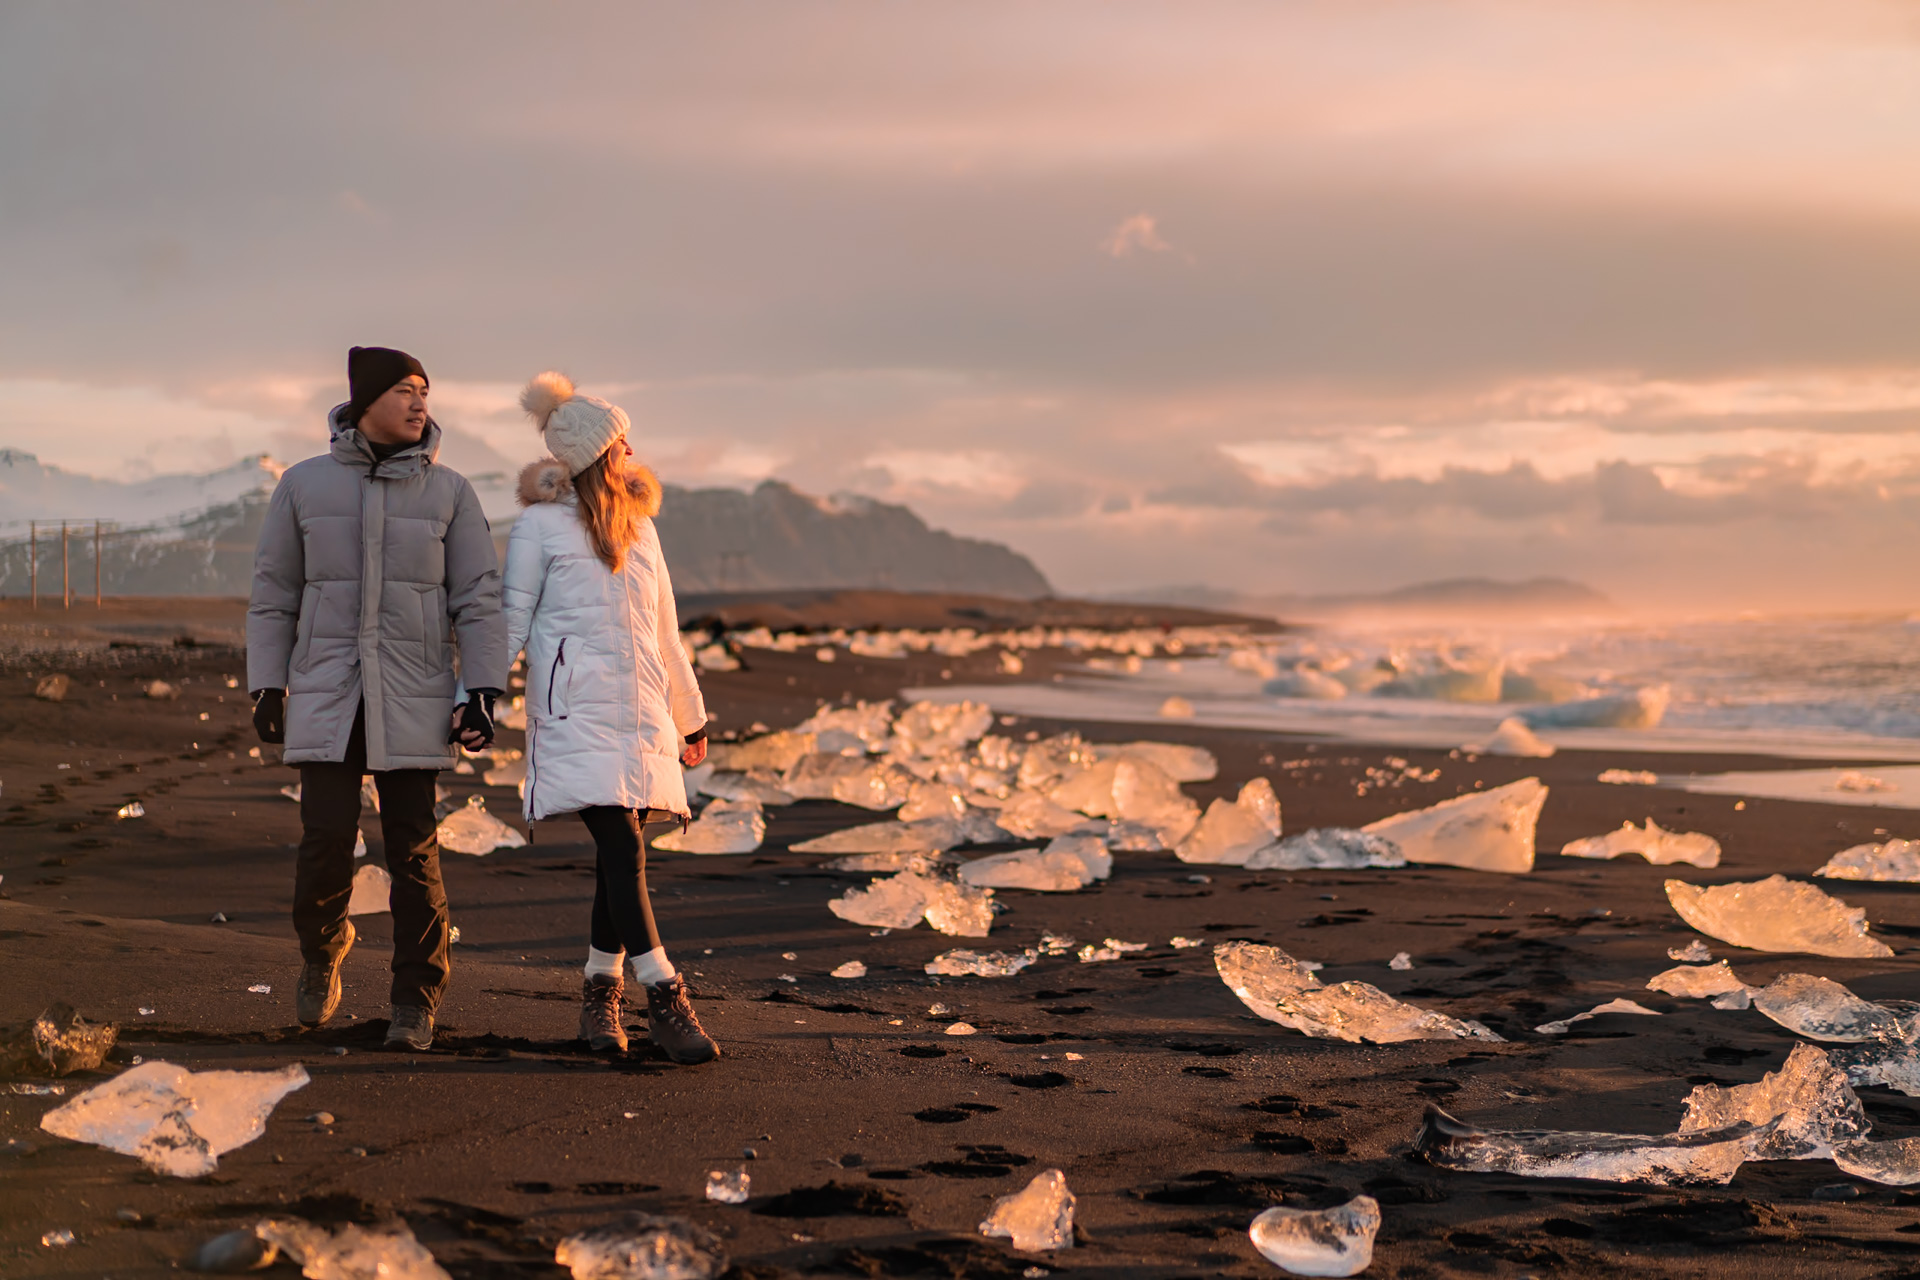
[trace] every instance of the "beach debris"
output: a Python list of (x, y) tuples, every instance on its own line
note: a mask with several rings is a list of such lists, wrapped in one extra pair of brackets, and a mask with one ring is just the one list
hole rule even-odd
[(497, 849), (523, 848), (527, 841), (519, 831), (487, 812), (483, 797), (476, 794), (469, 797), (464, 807), (440, 822), (436, 833), (442, 850), (477, 856), (483, 856)]
[(1652, 1016), (1661, 1016), (1658, 1011), (1649, 1009), (1629, 999), (1614, 999), (1562, 1020), (1545, 1023), (1533, 1028), (1537, 1033), (1547, 1035), (1562, 1035), (1567, 1033), (1573, 1024), (1604, 1014), (1619, 1013)]
[(1038, 1173), (1022, 1191), (997, 1198), (990, 1212), (977, 1228), (982, 1236), (1007, 1238), (1016, 1250), (1030, 1252), (1063, 1250), (1073, 1247), (1076, 1198), (1069, 1189), (1063, 1172), (1055, 1167)]
[(1853, 908), (1810, 885), (1790, 881), (1777, 874), (1760, 881), (1731, 883), (1712, 887), (1692, 885), (1676, 879), (1664, 882), (1670, 904), (1689, 925), (1708, 936), (1753, 950), (1788, 953), (1798, 952), (1834, 957), (1885, 958), (1894, 954), (1890, 947), (1868, 936), (1864, 909)]
[(1363, 831), (1392, 839), (1408, 862), (1457, 866), (1469, 869), (1511, 873), (1527, 873), (1533, 868), (1536, 824), (1549, 789), (1536, 778), (1529, 777), (1497, 788), (1464, 794), (1424, 809), (1397, 814), (1364, 826)]
[(563, 1238), (556, 1248), (555, 1262), (568, 1268), (573, 1280), (715, 1280), (729, 1267), (729, 1260), (718, 1238), (684, 1218), (633, 1213), (616, 1223)]
[(1412, 970), (1414, 966), (1410, 953), (1403, 951), (1396, 953), (1390, 960), (1388, 966), (1391, 970), (1400, 971)]
[(1374, 1240), (1382, 1221), (1379, 1204), (1372, 1196), (1360, 1195), (1345, 1203), (1321, 1211), (1275, 1206), (1260, 1213), (1250, 1224), (1249, 1236), (1257, 1252), (1289, 1274), (1320, 1277), (1347, 1277), (1359, 1274), (1371, 1264)]
[(1817, 877), (1862, 881), (1920, 882), (1920, 841), (1893, 839), (1882, 843), (1869, 843), (1853, 846), (1834, 855), (1812, 874)]
[(1177, 719), (1192, 719), (1196, 712), (1190, 700), (1177, 695), (1166, 697), (1159, 708), (1158, 713), (1162, 718)]
[(1062, 806), (1041, 793), (1028, 791), (1017, 795), (995, 813), (994, 820), (1000, 828), (1016, 839), (1050, 838), (1078, 831), (1105, 831), (1105, 824)]
[(1920, 1006), (1908, 1006), (1905, 1018), (1891, 1008), (1862, 999), (1844, 986), (1829, 979), (1803, 973), (1787, 973), (1752, 991), (1752, 1006), (1762, 1014), (1796, 1034), (1824, 1042), (1884, 1042), (1913, 1040), (1920, 1021), (1912, 1012)]
[(1744, 1121), (1717, 1129), (1654, 1136), (1595, 1132), (1528, 1130), (1484, 1130), (1461, 1121), (1430, 1103), (1414, 1139), (1414, 1152), (1436, 1167), (1463, 1172), (1498, 1172), (1534, 1177), (1560, 1177), (1669, 1186), (1725, 1184), (1772, 1134), (1775, 1121), (1757, 1127)]
[(178, 688), (163, 680), (155, 679), (145, 684), (143, 688), (143, 695), (149, 699), (162, 700), (171, 700), (180, 697)]
[(1736, 991), (1747, 991), (1746, 984), (1733, 973), (1727, 960), (1708, 965), (1681, 965), (1664, 971), (1647, 980), (1646, 989), (1679, 998), (1706, 999)]
[(1754, 1148), (1754, 1159), (1815, 1159), (1832, 1157), (1835, 1144), (1864, 1136), (1871, 1125), (1859, 1098), (1848, 1085), (1846, 1074), (1829, 1061), (1827, 1053), (1809, 1044), (1796, 1043), (1784, 1064), (1757, 1083), (1727, 1087), (1713, 1084), (1697, 1085), (1686, 1098), (1686, 1111), (1677, 1132), (1717, 1131), (1743, 1121), (1756, 1126), (1767, 1126), (1768, 1133)]
[(33, 696), (38, 699), (54, 702), (63, 701), (69, 693), (72, 683), (71, 677), (64, 673), (53, 673), (39, 679), (34, 686)]
[(968, 1036), (977, 1034), (977, 1028), (965, 1021), (957, 1021), (945, 1028), (944, 1034), (951, 1036)]
[(1833, 1144), (1832, 1157), (1842, 1172), (1885, 1185), (1905, 1186), (1920, 1183), (1920, 1138), (1910, 1138), (1880, 1142), (1857, 1139)]
[(254, 1227), (246, 1227), (221, 1234), (204, 1241), (195, 1251), (187, 1263), (190, 1269), (205, 1273), (238, 1274), (265, 1269), (273, 1264), (279, 1253), (278, 1246), (262, 1239)]
[(681, 831), (670, 831), (652, 840), (654, 848), (670, 852), (716, 855), (749, 853), (757, 850), (764, 839), (767, 825), (764, 809), (758, 799), (748, 798), (739, 800), (714, 800), (703, 810), (698, 818)]
[(1282, 830), (1281, 806), (1270, 781), (1260, 776), (1243, 785), (1235, 800), (1215, 799), (1189, 835), (1175, 849), (1176, 857), (1187, 863), (1243, 865), (1258, 851), (1278, 841)]
[(866, 964), (859, 960), (850, 960), (839, 965), (830, 972), (830, 976), (839, 979), (857, 979), (867, 976), (868, 970)]
[(750, 1197), (751, 1178), (747, 1170), (742, 1167), (733, 1171), (715, 1170), (708, 1173), (705, 1192), (707, 1200), (719, 1203), (734, 1205), (745, 1203)]
[(32, 1021), (0, 1033), (0, 1076), (47, 1076), (58, 1077), (99, 1068), (117, 1041), (118, 1025), (89, 1023), (72, 1006), (60, 1001), (43, 1010)]
[(924, 972), (931, 976), (956, 976), (1005, 977), (1010, 976), (1033, 964), (1039, 953), (1031, 949), (1020, 952), (980, 952), (968, 949), (955, 949), (939, 954), (925, 964)]
[(302, 1266), (302, 1274), (312, 1280), (452, 1280), (402, 1221), (370, 1228), (348, 1223), (333, 1230), (296, 1218), (268, 1218), (257, 1224), (254, 1230), (263, 1241), (285, 1252)]
[(1562, 856), (1592, 859), (1612, 859), (1625, 854), (1638, 853), (1651, 865), (1665, 865), (1684, 862), (1703, 869), (1717, 867), (1722, 856), (1719, 841), (1702, 833), (1667, 832), (1649, 817), (1644, 828), (1637, 828), (1629, 821), (1606, 835), (1577, 839), (1564, 845), (1560, 851)]
[(1055, 838), (1044, 850), (1024, 850), (987, 856), (967, 862), (958, 868), (958, 877), (968, 885), (1001, 889), (1022, 889), (1046, 892), (1072, 892), (1111, 876), (1112, 857), (1099, 837), (1067, 835)]
[(170, 1062), (147, 1061), (81, 1094), (42, 1117), (41, 1128), (55, 1135), (137, 1157), (153, 1171), (179, 1177), (198, 1177), (214, 1170), (219, 1155), (255, 1140), (264, 1133), (266, 1117), (285, 1096), (310, 1082), (306, 1068), (295, 1064), (277, 1071), (189, 1071)]
[(1254, 852), (1243, 865), (1250, 870), (1284, 870), (1394, 868), (1407, 866), (1407, 860), (1396, 841), (1369, 831), (1342, 828), (1318, 828), (1295, 834)]
[(1898, 790), (1897, 785), (1889, 783), (1878, 777), (1854, 770), (1848, 770), (1842, 772), (1832, 785), (1838, 791), (1860, 794), (1890, 792)]
[(1314, 1038), (1377, 1043), (1464, 1038), (1501, 1042), (1502, 1037), (1476, 1021), (1456, 1019), (1396, 1000), (1368, 983), (1350, 982), (1324, 987), (1310, 969), (1277, 947), (1244, 942), (1228, 942), (1214, 947), (1215, 966), (1226, 985), (1253, 1013)]
[(1601, 772), (1597, 777), (1597, 781), (1607, 784), (1620, 785), (1636, 785), (1653, 786), (1658, 784), (1660, 778), (1655, 772), (1644, 770), (1630, 770), (1619, 768), (1609, 768)]
[(848, 854), (869, 853), (937, 853), (956, 847), (965, 841), (964, 825), (954, 818), (933, 817), (910, 821), (885, 821), (854, 826), (791, 845), (791, 852)]
[(1711, 951), (1701, 939), (1691, 939), (1685, 947), (1669, 948), (1667, 952), (1668, 958), (1677, 961), (1696, 963), (1703, 963), (1712, 959)]
[(1508, 717), (1499, 722), (1492, 737), (1484, 743), (1464, 745), (1461, 749), (1472, 754), (1535, 758), (1550, 758), (1558, 750), (1552, 745), (1542, 741), (1524, 721), (1514, 717)]
[(385, 867), (370, 862), (359, 867), (354, 874), (347, 912), (349, 916), (377, 914), (390, 911), (392, 877)]
[(870, 927), (911, 928), (923, 919), (941, 933), (979, 938), (988, 934), (993, 916), (992, 889), (980, 888), (910, 867), (890, 877), (876, 880), (864, 888), (849, 889), (842, 897), (828, 902), (829, 909), (840, 918)]

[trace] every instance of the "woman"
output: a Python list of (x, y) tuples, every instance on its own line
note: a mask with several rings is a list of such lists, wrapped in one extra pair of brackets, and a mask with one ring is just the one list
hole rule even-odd
[(525, 507), (509, 538), (504, 586), (509, 655), (527, 649), (527, 747), (524, 811), (529, 822), (577, 812), (597, 845), (597, 878), (579, 1033), (594, 1049), (627, 1048), (622, 1024), (623, 956), (648, 999), (651, 1040), (675, 1062), (703, 1063), (718, 1056), (718, 1047), (701, 1026), (661, 942), (645, 881), (643, 827), (649, 822), (681, 822), (689, 813), (681, 766), (697, 766), (706, 756), (704, 703), (691, 665), (680, 642), (673, 592), (652, 518), (660, 508), (661, 487), (651, 471), (631, 461), (625, 412), (597, 398), (576, 395), (569, 379), (548, 371), (531, 380), (521, 398), (553, 457), (530, 465), (520, 477), (518, 498)]

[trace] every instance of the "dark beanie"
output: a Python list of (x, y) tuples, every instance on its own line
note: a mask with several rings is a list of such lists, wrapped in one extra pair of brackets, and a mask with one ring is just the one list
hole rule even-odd
[(377, 399), (410, 375), (418, 375), (424, 383), (428, 381), (424, 368), (417, 359), (400, 350), (378, 347), (352, 347), (348, 355), (348, 371), (350, 387), (350, 399), (347, 420), (356, 424), (367, 408)]

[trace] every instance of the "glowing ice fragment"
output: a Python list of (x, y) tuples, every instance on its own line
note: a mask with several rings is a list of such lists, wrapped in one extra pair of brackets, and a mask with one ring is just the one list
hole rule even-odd
[(1609, 768), (1601, 772), (1597, 777), (1597, 781), (1607, 784), (1618, 785), (1640, 785), (1651, 786), (1659, 784), (1659, 776), (1654, 772), (1642, 770), (1630, 770), (1619, 768)]
[(1034, 1177), (1022, 1191), (996, 1199), (988, 1216), (978, 1227), (983, 1236), (1007, 1238), (1015, 1249), (1031, 1252), (1064, 1250), (1072, 1247), (1076, 1199), (1069, 1189), (1063, 1171), (1049, 1168)]
[(843, 963), (832, 970), (830, 976), (840, 979), (857, 979), (867, 976), (867, 967), (864, 962), (857, 960), (852, 960)]
[(1495, 789), (1465, 794), (1424, 809), (1394, 815), (1362, 827), (1362, 831), (1391, 839), (1409, 862), (1458, 866), (1470, 869), (1510, 873), (1528, 873), (1533, 867), (1536, 823), (1549, 789), (1536, 778), (1527, 778)]
[(1398, 1001), (1368, 983), (1348, 982), (1326, 988), (1306, 966), (1278, 948), (1240, 941), (1217, 945), (1213, 953), (1217, 969), (1229, 989), (1255, 1014), (1315, 1038), (1377, 1043), (1464, 1038), (1499, 1041), (1503, 1038), (1476, 1021), (1456, 1019)]
[(1825, 978), (1803, 973), (1786, 973), (1752, 992), (1752, 1006), (1770, 1019), (1798, 1035), (1825, 1042), (1905, 1041), (1913, 1038), (1913, 1021), (1882, 1005), (1864, 1000), (1842, 985)]
[(1032, 964), (1038, 953), (1030, 949), (1023, 952), (979, 952), (967, 949), (956, 949), (941, 954), (926, 963), (924, 970), (929, 976), (963, 976), (1002, 977), (1011, 976)]
[(523, 847), (527, 842), (520, 832), (487, 812), (483, 798), (477, 794), (469, 797), (466, 806), (441, 821), (437, 833), (440, 846), (443, 850), (482, 857), (496, 849)]
[(1592, 859), (1612, 859), (1624, 854), (1637, 853), (1653, 866), (1685, 862), (1704, 869), (1719, 866), (1721, 847), (1716, 839), (1701, 833), (1683, 833), (1664, 830), (1649, 816), (1644, 828), (1636, 828), (1630, 821), (1606, 835), (1575, 839), (1561, 848), (1562, 856)]
[(1183, 862), (1228, 865), (1245, 865), (1256, 852), (1274, 843), (1282, 832), (1281, 806), (1267, 778), (1255, 778), (1244, 785), (1235, 800), (1215, 799), (1192, 831), (1175, 849), (1176, 856)]
[(1736, 991), (1746, 991), (1746, 984), (1731, 971), (1729, 961), (1723, 960), (1713, 964), (1701, 966), (1681, 965), (1662, 972), (1647, 980), (1646, 989), (1680, 998), (1707, 999)]
[(912, 821), (886, 821), (850, 827), (792, 845), (792, 852), (846, 854), (869, 853), (922, 853), (939, 852), (956, 847), (963, 842), (964, 831), (960, 822), (952, 818), (935, 817)]
[(1549, 1035), (1565, 1035), (1573, 1024), (1590, 1019), (1601, 1014), (1619, 1013), (1652, 1016), (1661, 1016), (1658, 1011), (1648, 1009), (1631, 1000), (1625, 999), (1615, 999), (1563, 1020), (1546, 1023), (1533, 1028), (1537, 1033)]
[(1795, 1044), (1783, 1066), (1754, 1084), (1726, 1087), (1711, 1084), (1696, 1086), (1686, 1099), (1686, 1112), (1677, 1132), (1716, 1131), (1740, 1122), (1769, 1127), (1768, 1135), (1754, 1147), (1754, 1159), (1802, 1159), (1831, 1157), (1835, 1144), (1865, 1135), (1870, 1125), (1862, 1104), (1848, 1084), (1845, 1073), (1833, 1065), (1825, 1052), (1809, 1044)]
[(713, 800), (684, 831), (671, 831), (653, 840), (653, 848), (672, 852), (714, 855), (751, 853), (758, 849), (764, 839), (767, 825), (764, 810), (759, 800), (750, 797), (742, 800)]
[(1361, 1195), (1345, 1203), (1323, 1210), (1307, 1210), (1275, 1205), (1258, 1215), (1249, 1227), (1249, 1236), (1255, 1248), (1269, 1261), (1291, 1274), (1320, 1277), (1345, 1277), (1359, 1274), (1371, 1264), (1374, 1240), (1382, 1221), (1379, 1203), (1370, 1196)]
[(212, 1071), (196, 1073), (158, 1059), (135, 1066), (110, 1081), (90, 1089), (42, 1117), (41, 1127), (54, 1135), (134, 1156), (155, 1172), (181, 1177), (198, 1177), (214, 1170), (218, 1156), (262, 1136), (267, 1116), (282, 1098), (310, 1082), (306, 1069), (296, 1064), (277, 1071)]
[(733, 1205), (744, 1203), (750, 1198), (751, 1175), (742, 1167), (733, 1171), (717, 1170), (708, 1172), (705, 1191), (707, 1200), (714, 1202)]
[(1884, 958), (1893, 955), (1891, 948), (1868, 936), (1864, 909), (1853, 908), (1810, 885), (1792, 882), (1777, 874), (1760, 881), (1703, 887), (1676, 880), (1665, 881), (1666, 894), (1677, 913), (1690, 925), (1706, 935), (1753, 950), (1790, 953), (1797, 952), (1836, 957)]
[(1743, 1122), (1719, 1129), (1657, 1136), (1592, 1132), (1523, 1130), (1511, 1131), (1483, 1130), (1463, 1122), (1430, 1104), (1414, 1140), (1414, 1152), (1436, 1167), (1465, 1172), (1499, 1172), (1536, 1177), (1565, 1177), (1617, 1182), (1636, 1182), (1662, 1186), (1726, 1184), (1773, 1132), (1774, 1122), (1759, 1127)]
[(1044, 850), (1023, 850), (975, 859), (958, 868), (959, 879), (970, 885), (1003, 889), (1023, 889), (1047, 892), (1071, 892), (1108, 878), (1112, 869), (1112, 857), (1099, 837), (1067, 835), (1055, 838)]
[(619, 1223), (582, 1232), (562, 1239), (556, 1249), (555, 1262), (570, 1269), (572, 1280), (714, 1280), (727, 1270), (730, 1262), (718, 1238), (683, 1218), (630, 1213)]
[(1342, 828), (1316, 828), (1290, 836), (1254, 852), (1244, 864), (1248, 870), (1357, 869), (1404, 867), (1408, 862), (1395, 840), (1367, 831)]
[(1851, 880), (1905, 882), (1920, 881), (1920, 841), (1894, 839), (1881, 843), (1868, 843), (1854, 846), (1835, 854), (1813, 874), (1817, 877)]
[(392, 879), (385, 867), (372, 863), (367, 863), (356, 870), (352, 880), (352, 888), (347, 910), (349, 916), (377, 914), (389, 911)]
[(1509, 717), (1500, 721), (1492, 737), (1486, 743), (1465, 745), (1461, 750), (1475, 754), (1535, 758), (1548, 758), (1555, 754), (1556, 748), (1540, 739), (1526, 723), (1518, 718)]

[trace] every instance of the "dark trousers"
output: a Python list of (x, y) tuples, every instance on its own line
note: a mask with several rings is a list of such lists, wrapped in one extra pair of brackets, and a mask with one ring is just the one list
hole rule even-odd
[[(393, 879), (390, 898), (394, 941), (391, 1003), (437, 1009), (449, 977), (449, 919), (439, 862), (434, 770), (410, 769), (375, 773), (386, 864)], [(313, 964), (336, 960), (344, 945), (366, 759), (363, 714), (355, 719), (344, 761), (300, 764), (302, 836), (298, 852), (293, 920), (304, 960)]]
[(596, 887), (592, 910), (590, 942), (594, 949), (605, 952), (625, 951), (636, 956), (662, 946), (645, 879), (645, 849), (641, 825), (634, 812), (609, 806), (583, 808), (580, 815), (596, 845)]

